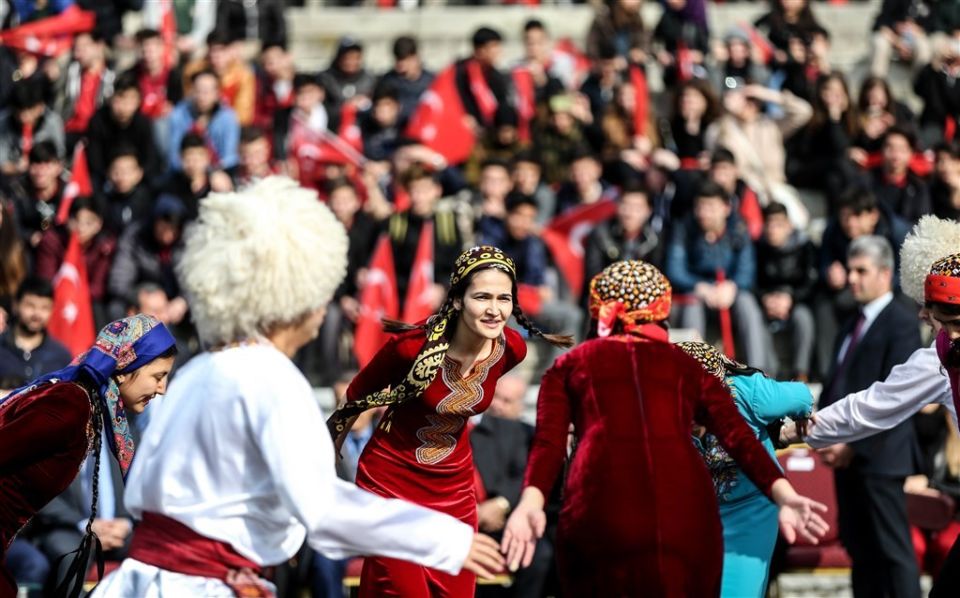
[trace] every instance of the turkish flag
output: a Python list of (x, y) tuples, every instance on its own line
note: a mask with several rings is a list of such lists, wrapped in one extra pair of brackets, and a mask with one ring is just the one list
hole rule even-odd
[(67, 347), (74, 358), (91, 347), (95, 339), (95, 328), (85, 260), (79, 240), (76, 234), (72, 232), (61, 267), (53, 280), (54, 292), (54, 308), (48, 327), (49, 334)]
[(175, 51), (177, 34), (176, 19), (173, 4), (173, 0), (160, 0), (160, 19), (159, 32), (164, 45), (164, 58), (165, 64), (168, 69), (173, 67), (175, 62)]
[(396, 319), (399, 314), (399, 302), (391, 243), (388, 235), (384, 234), (379, 240), (371, 260), (360, 294), (360, 312), (355, 328), (354, 351), (360, 367), (366, 366), (372, 359), (376, 353), (387, 341), (388, 335), (383, 329), (381, 319), (385, 318)]
[(441, 154), (449, 164), (461, 164), (471, 155), (475, 142), (474, 130), (468, 125), (466, 113), (456, 85), (455, 66), (450, 66), (439, 74), (430, 87), (422, 96), (405, 131), (405, 136), (416, 141)]
[(23, 50), (36, 54), (53, 57), (62, 54), (70, 48), (74, 34), (92, 31), (95, 25), (95, 13), (81, 9), (73, 4), (58, 15), (37, 20), (7, 30), (0, 33), (0, 44), (11, 48)]
[(75, 146), (70, 180), (64, 191), (56, 217), (56, 224), (64, 224), (68, 219), (70, 207), (75, 198), (82, 196), (90, 196), (93, 192), (91, 178), (85, 152), (85, 144), (81, 141)]
[(617, 205), (615, 201), (607, 199), (591, 204), (580, 205), (554, 218), (543, 231), (542, 238), (550, 252), (557, 267), (573, 293), (579, 297), (584, 281), (584, 239), (597, 224), (616, 215)]
[(532, 73), (527, 66), (518, 66), (512, 72), (512, 76), (517, 98), (518, 130), (519, 140), (525, 143), (531, 141), (531, 124), (536, 115), (535, 88), (535, 82)]
[(571, 38), (567, 37), (558, 40), (554, 47), (554, 53), (563, 54), (569, 56), (573, 63), (575, 75), (574, 80), (574, 87), (578, 88), (589, 75), (591, 68), (591, 60), (582, 52), (574, 41)]
[(359, 154), (363, 153), (363, 142), (361, 132), (357, 122), (358, 110), (358, 105), (354, 102), (346, 102), (341, 109), (341, 116), (339, 130), (338, 128), (339, 137)]
[(434, 308), (432, 303), (431, 290), (434, 283), (433, 222), (427, 221), (422, 226), (405, 299), (403, 313), (403, 321), (411, 323), (421, 322), (433, 314)]

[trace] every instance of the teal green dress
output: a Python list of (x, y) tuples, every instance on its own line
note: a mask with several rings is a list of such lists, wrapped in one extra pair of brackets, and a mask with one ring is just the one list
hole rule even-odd
[[(711, 472), (718, 499), (720, 515), (723, 527), (724, 555), (721, 597), (726, 598), (748, 598), (763, 597), (766, 587), (770, 563), (778, 532), (778, 508), (749, 480), (720, 446), (714, 436), (708, 434), (701, 439), (694, 439)], [(751, 375), (733, 376), (727, 378), (736, 405), (744, 418), (774, 460), (774, 446), (766, 430), (766, 426), (784, 417), (801, 417), (809, 415), (812, 409), (812, 397), (806, 385), (799, 382), (779, 382), (757, 373)]]

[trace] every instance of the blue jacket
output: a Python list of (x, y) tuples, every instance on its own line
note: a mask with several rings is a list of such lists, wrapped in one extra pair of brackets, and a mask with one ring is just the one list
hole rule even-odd
[(675, 291), (682, 293), (690, 293), (697, 284), (703, 282), (712, 283), (716, 282), (718, 270), (722, 269), (725, 273), (726, 279), (734, 282), (740, 289), (751, 290), (755, 284), (756, 272), (756, 258), (753, 244), (745, 227), (740, 219), (732, 219), (728, 225), (726, 233), (715, 243), (708, 243), (694, 218), (690, 216), (674, 226), (666, 256), (665, 273)]
[[(206, 136), (217, 154), (217, 167), (227, 169), (235, 167), (239, 163), (238, 151), (240, 132), (240, 126), (235, 113), (230, 107), (222, 104), (215, 109), (206, 131)], [(168, 164), (171, 171), (181, 170), (180, 145), (184, 137), (193, 127), (196, 120), (195, 108), (190, 100), (182, 100), (172, 111), (169, 118), (169, 131)]]

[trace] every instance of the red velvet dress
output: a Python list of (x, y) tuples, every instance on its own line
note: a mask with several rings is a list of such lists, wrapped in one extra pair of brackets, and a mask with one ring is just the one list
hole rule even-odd
[(86, 391), (77, 384), (63, 382), (43, 386), (36, 390), (12, 399), (0, 408), (0, 598), (16, 596), (16, 584), (2, 564), (5, 552), (19, 530), (46, 504), (64, 491), (76, 477), (88, 450), (89, 442), (88, 432), (91, 418), (91, 403)]
[(565, 595), (618, 597), (631, 596), (705, 597), (719, 595), (723, 556), (722, 530), (711, 477), (691, 440), (692, 420), (701, 421), (720, 441), (756, 485), (766, 493), (781, 473), (739, 414), (726, 388), (692, 359), (667, 342), (631, 336), (616, 336), (588, 341), (560, 357), (541, 382), (536, 433), (527, 468), (525, 485), (532, 485), (548, 496), (566, 458), (568, 427), (572, 421), (579, 441), (568, 468), (557, 536), (558, 567)]
[[(446, 513), (477, 528), (477, 513), (472, 452), (466, 429), (467, 419), (486, 410), (492, 399), (498, 379), (522, 360), (526, 353), (525, 343), (516, 331), (506, 328), (489, 357), (478, 363), (468, 376), (462, 378), (459, 364), (447, 357), (433, 382), (419, 399), (388, 409), (360, 457), (356, 482), (358, 486), (381, 496), (402, 499)], [(365, 559), (361, 580), (360, 597), (401, 596), (405, 598), (474, 596), (475, 576), (466, 570), (454, 576), (395, 559), (371, 557)], [(347, 391), (347, 400), (357, 400), (405, 376), (425, 339), (425, 332), (417, 330), (394, 337), (357, 376)]]

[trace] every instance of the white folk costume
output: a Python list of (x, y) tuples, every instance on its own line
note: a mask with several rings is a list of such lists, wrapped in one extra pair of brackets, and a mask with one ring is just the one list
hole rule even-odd
[(314, 194), (299, 188), (291, 181), (274, 177), (261, 181), (242, 193), (213, 195), (203, 202), (197, 227), (189, 234), (180, 272), (202, 340), (216, 348), (193, 359), (178, 374), (145, 433), (127, 482), (126, 506), (141, 522), (135, 533), (130, 557), (94, 591), (97, 598), (180, 596), (271, 596), (271, 585), (243, 571), (281, 563), (295, 555), (305, 539), (315, 549), (332, 558), (369, 553), (402, 559), (454, 574), (460, 570), (472, 543), (473, 528), (451, 517), (398, 500), (380, 498), (336, 478), (334, 447), (308, 382), (287, 357), (258, 334), (273, 324), (291, 322), (326, 304), (343, 275), (346, 259), (346, 234)]

